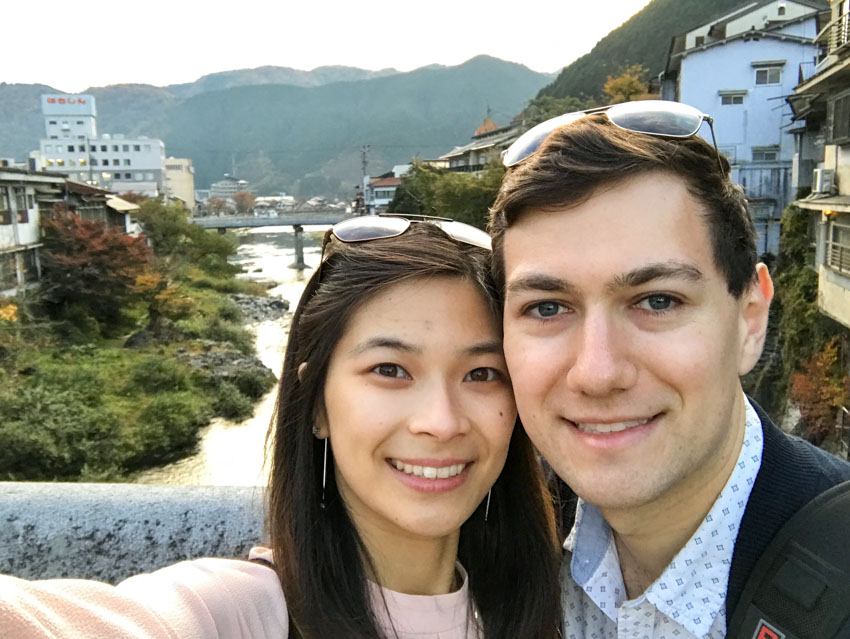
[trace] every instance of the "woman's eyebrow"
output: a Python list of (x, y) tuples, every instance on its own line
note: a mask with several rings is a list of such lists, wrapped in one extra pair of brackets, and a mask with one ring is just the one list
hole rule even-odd
[(490, 340), (490, 341), (479, 343), (464, 349), (464, 353), (470, 355), (483, 355), (490, 354), (503, 355), (503, 345), (501, 340)]
[(374, 349), (383, 348), (397, 350), (405, 352), (416, 353), (421, 352), (421, 349), (409, 343), (403, 341), (397, 338), (382, 336), (374, 336), (358, 344), (351, 350), (352, 354), (357, 355), (369, 350)]

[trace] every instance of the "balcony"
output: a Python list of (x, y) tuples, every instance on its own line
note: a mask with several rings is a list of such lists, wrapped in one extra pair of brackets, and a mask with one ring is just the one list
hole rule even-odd
[(848, 45), (850, 45), (850, 13), (840, 16), (832, 21), (822, 29), (814, 41), (826, 47), (827, 54), (832, 55), (848, 50)]

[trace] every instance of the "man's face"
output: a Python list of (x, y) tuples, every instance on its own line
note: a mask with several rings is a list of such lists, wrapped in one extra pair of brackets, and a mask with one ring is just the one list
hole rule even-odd
[(506, 297), (504, 332), (505, 351), (522, 421), (531, 439), (555, 470), (582, 498), (604, 509), (634, 508), (725, 482), (737, 456), (744, 428), (744, 404), (738, 376), (752, 368), (760, 352), (772, 288), (766, 271), (761, 266), (760, 281), (737, 300), (728, 293), (726, 281), (715, 265), (701, 204), (691, 196), (681, 178), (658, 172), (632, 178), (596, 194), (583, 204), (567, 210), (530, 210), (506, 231), (504, 246)]

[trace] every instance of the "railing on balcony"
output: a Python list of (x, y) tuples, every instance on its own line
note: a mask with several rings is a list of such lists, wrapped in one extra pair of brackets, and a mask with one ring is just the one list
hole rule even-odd
[(824, 27), (814, 41), (825, 45), (828, 54), (834, 54), (850, 45), (850, 13), (845, 13), (834, 20)]
[(829, 227), (829, 231), (826, 249), (826, 262), (829, 267), (844, 275), (850, 275), (850, 225), (832, 222)]

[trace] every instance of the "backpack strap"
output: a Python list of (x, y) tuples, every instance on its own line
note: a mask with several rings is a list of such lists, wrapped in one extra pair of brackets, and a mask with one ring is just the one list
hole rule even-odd
[(850, 500), (850, 480), (831, 488), (816, 497), (793, 516), (779, 531), (757, 562), (746, 583), (727, 629), (729, 639), (850, 639)]

